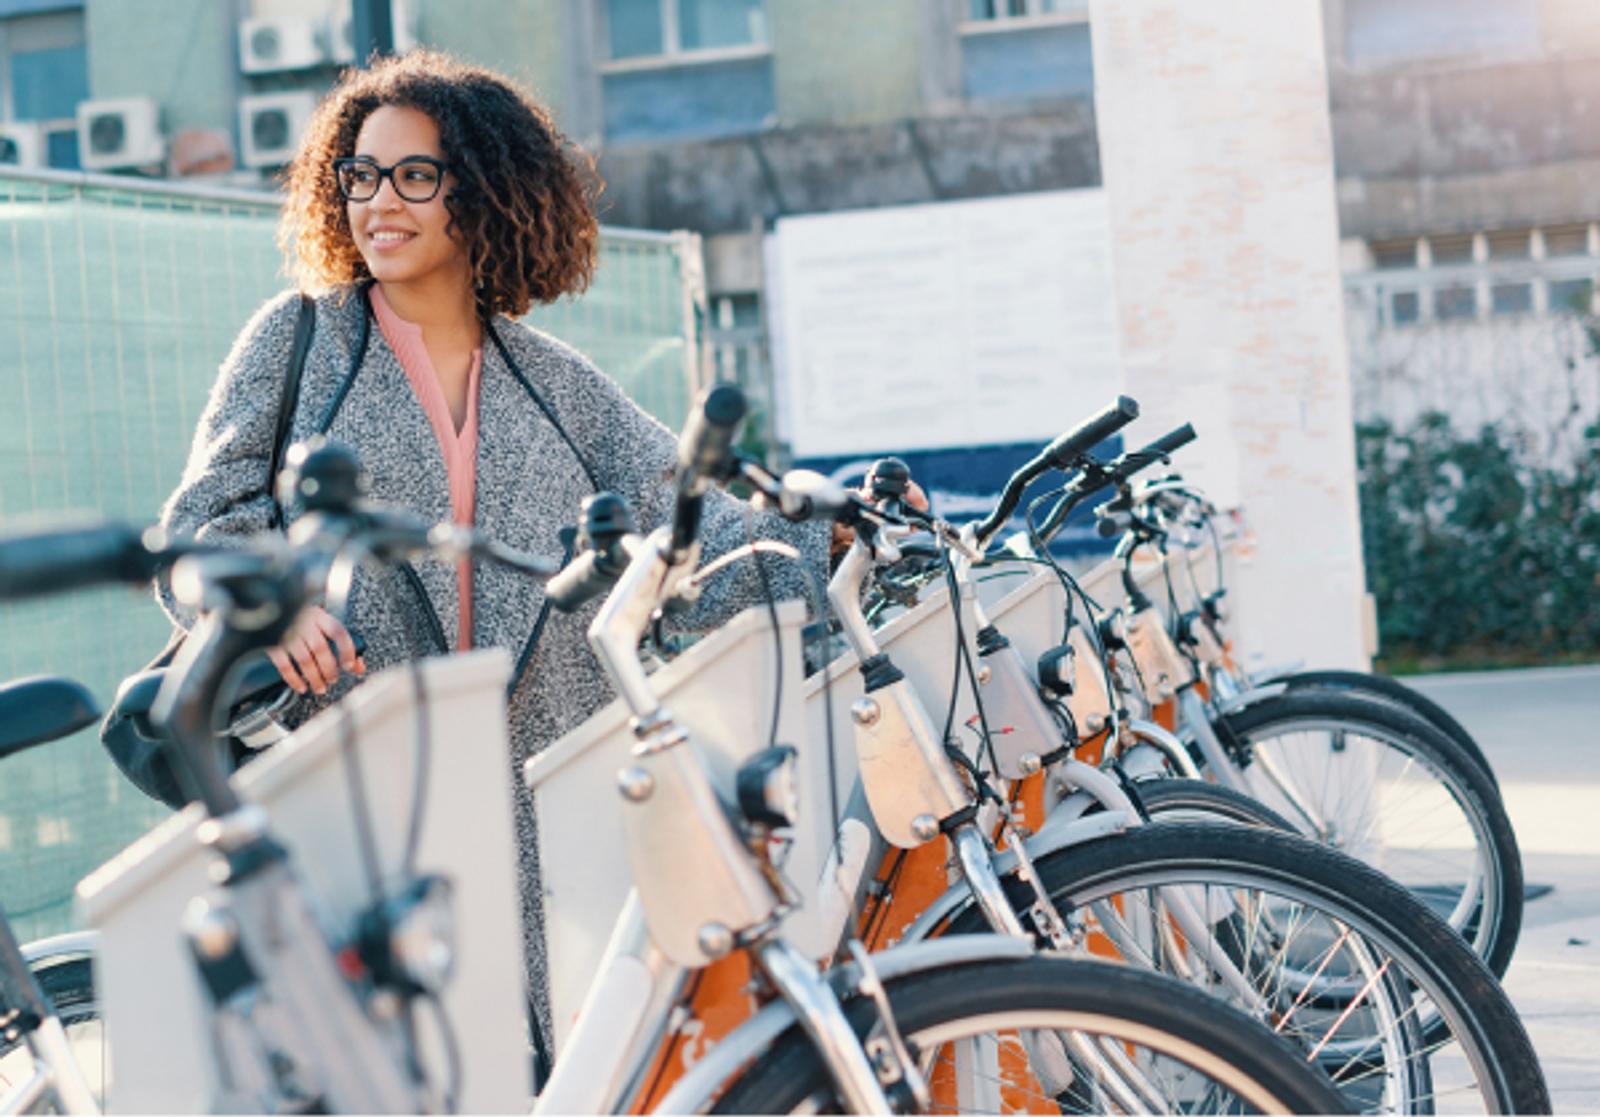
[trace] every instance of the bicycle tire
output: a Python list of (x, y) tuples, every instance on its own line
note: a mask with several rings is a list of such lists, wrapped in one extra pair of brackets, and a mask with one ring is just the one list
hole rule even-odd
[[(1059, 912), (1083, 913), (1119, 894), (1204, 883), (1227, 889), (1251, 888), (1316, 907), (1338, 926), (1383, 952), (1396, 980), (1403, 978), (1402, 995), (1426, 995), (1475, 1078), (1474, 1084), (1488, 1112), (1549, 1113), (1550, 1099), (1534, 1049), (1513, 1006), (1481, 958), (1437, 916), (1406, 890), (1363, 863), (1298, 835), (1232, 824), (1154, 823), (1036, 857), (1035, 868)], [(970, 905), (948, 919), (943, 933), (986, 932), (980, 913)], [(1018, 911), (1026, 911), (1033, 899), (1023, 882), (1012, 876), (1005, 884)], [(1455, 1056), (1428, 1044), (1409, 1057), (1433, 1060)], [(1406, 1111), (1427, 1111), (1429, 1099), (1422, 1099)]]
[[(1218, 1013), (1216, 1000), (1159, 975), (1085, 961), (1033, 957), (923, 972), (886, 984), (895, 1020), (909, 1047), (920, 1060), (939, 1059), (944, 1044), (963, 1029), (1009, 1031), (1079, 1031), (1137, 1044), (1163, 1056), (1209, 1062), (1215, 1079), (1228, 1078), (1232, 1092), (1266, 1112), (1322, 1113), (1339, 1111), (1342, 1099), (1329, 1082), (1291, 1047), (1255, 1021), (1232, 1011)], [(722, 1094), (713, 1113), (786, 1113), (810, 1104), (828, 1112), (838, 1106), (833, 1085), (811, 1042), (796, 1025), (783, 1035)], [(857, 998), (844, 1007), (855, 1029), (865, 1038), (877, 1011), (867, 998)], [(1028, 1098), (1030, 1112), (1048, 1111), (1037, 1103), (1058, 1100), (1037, 1095)]]
[(1232, 789), (1194, 779), (1159, 778), (1139, 781), (1134, 785), (1136, 794), (1152, 821), (1215, 821), (1263, 827), (1290, 833), (1297, 833), (1289, 820), (1257, 799)]
[[(1214, 720), (1216, 735), (1238, 756), (1247, 777), (1266, 749), (1277, 748), (1286, 758), (1292, 749), (1306, 764), (1320, 749), (1316, 736), (1332, 726), (1341, 726), (1341, 747), (1348, 748), (1347, 734), (1369, 743), (1375, 765), (1402, 766), (1391, 786), (1406, 785), (1392, 797), (1426, 809), (1405, 812), (1379, 844), (1363, 834), (1346, 835), (1342, 847), (1430, 897), (1435, 908), (1451, 908), (1447, 920), (1468, 939), (1498, 977), (1506, 972), (1520, 934), (1525, 899), (1522, 864), (1516, 837), (1497, 787), (1455, 741), (1414, 715), (1394, 707), (1347, 694), (1312, 690), (1280, 694)], [(1394, 860), (1404, 840), (1420, 840), (1431, 821), (1443, 819), (1435, 839), (1451, 852), (1417, 850), (1404, 868)], [(1306, 780), (1318, 783), (1324, 803), (1335, 785), (1325, 767), (1319, 771), (1305, 769)], [(1476, 873), (1483, 874), (1483, 892), (1493, 903), (1470, 903), (1465, 890), (1474, 883)], [(1294, 821), (1286, 800), (1274, 800), (1260, 781), (1251, 784), (1271, 806)], [(1457, 850), (1468, 839), (1477, 863), (1469, 866)], [(1364, 802), (1356, 809), (1371, 813), (1375, 833), (1378, 808)], [(1336, 794), (1333, 815), (1350, 810)], [(1374, 781), (1355, 792), (1370, 797)], [(1426, 878), (1455, 873), (1460, 880)], [(1316, 828), (1310, 819), (1300, 832)], [(1439, 869), (1447, 858), (1454, 863)]]
[(1498, 779), (1486, 755), (1476, 740), (1449, 712), (1431, 698), (1398, 680), (1383, 674), (1336, 670), (1298, 672), (1269, 679), (1264, 683), (1282, 683), (1290, 690), (1323, 690), (1352, 693), (1403, 709), (1419, 717), (1451, 738), (1461, 747), (1463, 756), (1470, 757), (1498, 789)]
[[(30, 967), (42, 990), (53, 1006), (97, 1098), (104, 1100), (106, 1085), (109, 1081), (108, 1049), (104, 1041), (100, 1007), (94, 983), (92, 958), (78, 953), (70, 956), (48, 957), (35, 961)], [(12, 1077), (11, 1064), (31, 1060), (25, 1050), (25, 1041), (19, 1037), (8, 1042), (0, 1037), (0, 1085)]]

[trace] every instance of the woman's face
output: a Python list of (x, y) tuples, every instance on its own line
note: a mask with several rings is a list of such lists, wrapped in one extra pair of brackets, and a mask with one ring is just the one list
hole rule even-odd
[[(454, 187), (455, 179), (448, 171), (431, 201), (408, 201), (396, 191), (394, 179), (406, 173), (401, 169), (378, 181), (376, 194), (366, 201), (347, 201), (347, 213), (354, 242), (374, 278), (383, 283), (406, 283), (457, 276), (463, 284), (470, 284), (471, 267), (466, 247), (447, 231), (450, 219), (444, 200)], [(444, 160), (438, 127), (429, 115), (409, 107), (383, 105), (368, 115), (357, 137), (354, 155), (374, 160), (381, 168), (391, 168), (410, 158), (420, 156)], [(424, 196), (429, 185), (420, 172), (400, 184), (408, 195)]]

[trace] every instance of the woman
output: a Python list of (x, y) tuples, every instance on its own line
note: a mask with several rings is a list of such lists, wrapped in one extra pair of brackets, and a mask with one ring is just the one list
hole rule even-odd
[[(512, 319), (587, 285), (596, 264), (598, 229), (585, 162), (533, 101), (504, 78), (436, 53), (417, 52), (349, 72), (318, 108), (290, 173), (282, 236), (298, 286), (315, 295), (315, 328), (289, 430), (294, 440), (322, 433), (355, 449), (373, 478), (373, 497), (434, 519), (468, 523), (513, 546), (550, 557), (564, 554), (560, 529), (574, 523), (581, 499), (600, 490), (624, 495), (646, 531), (670, 513), (675, 439), (579, 353)], [(536, 832), (519, 774), (523, 760), (608, 702), (611, 691), (583, 636), (595, 606), (571, 615), (550, 611), (540, 586), (498, 566), (425, 560), (399, 568), (362, 570), (351, 593), (345, 625), (322, 609), (310, 609), (272, 656), (287, 681), (305, 697), (292, 719), (301, 720), (338, 698), (360, 674), (402, 661), (472, 647), (500, 646), (512, 653), (510, 774), (522, 863), (530, 989), (542, 1004), (543, 952), (538, 913)], [(265, 305), (242, 332), (225, 362), (200, 422), (182, 482), (163, 510), (164, 526), (210, 539), (268, 531), (274, 508), (264, 484), (301, 300), (291, 291)], [(829, 533), (822, 525), (790, 525), (762, 516), (753, 526), (802, 548), (805, 563), (766, 563), (774, 591), (789, 598), (807, 593), (811, 570), (825, 569)], [(696, 620), (709, 625), (760, 599), (760, 582), (748, 562), (711, 581)], [(752, 525), (745, 505), (713, 493), (702, 530), (708, 556), (745, 541)], [(162, 586), (162, 602), (180, 625), (193, 624)], [(358, 659), (349, 633), (366, 641)]]

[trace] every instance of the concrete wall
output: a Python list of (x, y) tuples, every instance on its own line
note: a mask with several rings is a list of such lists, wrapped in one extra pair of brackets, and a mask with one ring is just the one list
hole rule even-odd
[(774, 80), (779, 120), (782, 125), (832, 124), (847, 125), (884, 121), (916, 115), (921, 101), (922, 59), (921, 26), (931, 4), (926, 0), (802, 0), (770, 0), (767, 6), (770, 41), (774, 52)]
[(543, 103), (550, 107), (564, 128), (571, 109), (570, 86), (566, 57), (569, 11), (559, 0), (508, 3), (504, 0), (411, 0), (417, 11), (418, 37), (424, 44), (459, 55), (466, 60), (502, 71), (527, 85)]
[(95, 99), (141, 96), (154, 97), (160, 106), (167, 135), (191, 128), (237, 130), (237, 31), (239, 12), (235, 0), (88, 0), (84, 7), (90, 94)]
[(1228, 4), (1194, 4), (1189, 0), (1092, 0), (1101, 158), (1112, 226), (1112, 258), (1127, 390), (1144, 405), (1146, 417), (1129, 437), (1136, 442), (1192, 419), (1201, 437), (1184, 466), (1222, 501), (1244, 506), (1256, 545), (1241, 566), (1236, 606), (1247, 648), (1267, 661), (1300, 658), (1324, 666), (1360, 666), (1366, 659), (1364, 583), (1357, 512), (1351, 403), (1320, 6), (1315, 0), (1236, 0)]
[[(1600, 5), (1574, 0), (1525, 0), (1513, 5), (1474, 0), (1460, 10), (1433, 0), (1361, 0), (1365, 8), (1352, 7), (1354, 0), (1326, 0), (1331, 106), (1343, 228), (1347, 236), (1382, 237), (1593, 219), (1600, 210), (1600, 132), (1592, 123), (1600, 104)], [(1520, 30), (1441, 54), (1441, 37), (1420, 34), (1429, 27), (1469, 25), (1467, 7), (1489, 21), (1514, 18)], [(1362, 28), (1381, 18), (1393, 23), (1394, 38), (1416, 23), (1409, 47), (1376, 58), (1361, 52)]]
[(1100, 171), (1093, 111), (1085, 102), (1061, 102), (1050, 106), (975, 111), (957, 116), (922, 117), (854, 127), (815, 126), (778, 129), (746, 137), (690, 144), (641, 144), (605, 149), (599, 163), (607, 182), (605, 219), (615, 224), (656, 228), (691, 228), (706, 234), (748, 230), (753, 223), (786, 215), (1099, 185)]

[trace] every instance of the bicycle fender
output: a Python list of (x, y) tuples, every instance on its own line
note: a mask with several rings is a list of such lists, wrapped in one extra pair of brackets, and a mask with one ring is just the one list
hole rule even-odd
[(99, 937), (96, 931), (77, 931), (52, 936), (22, 944), (21, 951), (23, 958), (31, 967), (40, 962), (60, 958), (76, 957), (96, 954)]
[[(653, 1112), (660, 1114), (691, 1114), (701, 1112), (718, 1089), (747, 1062), (758, 1057), (797, 1020), (792, 1009), (785, 1001), (774, 1001), (718, 1043), (683, 1076)], [(921, 972), (992, 961), (1025, 958), (1035, 954), (1032, 945), (1010, 936), (984, 934), (956, 936), (898, 946), (872, 955), (872, 963), (881, 981), (892, 981)], [(848, 965), (835, 970), (835, 978), (842, 975), (853, 985), (854, 967)]]
[[(1062, 849), (1092, 841), (1125, 830), (1139, 821), (1124, 811), (1109, 810), (1082, 817), (1059, 819), (1053, 814), (1038, 833), (1024, 843), (1030, 857), (1033, 861)], [(957, 940), (928, 938), (932, 931), (955, 912), (972, 903), (971, 892), (964, 883), (949, 889), (923, 911), (907, 928), (901, 938), (901, 943), (918, 945)], [(998, 853), (995, 858), (995, 870), (1003, 878), (1011, 876), (1016, 870), (1016, 856), (1009, 853)]]
[(1255, 686), (1243, 691), (1224, 702), (1218, 703), (1213, 709), (1213, 717), (1223, 717), (1247, 706), (1285, 693), (1289, 685), (1284, 682), (1274, 682)]

